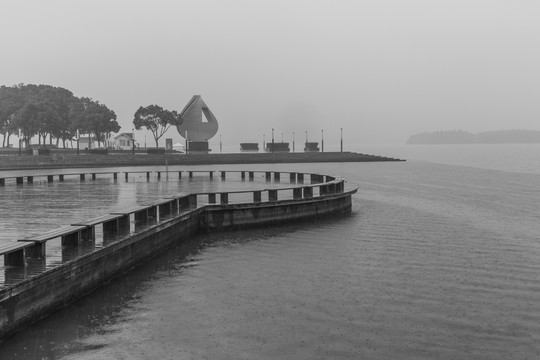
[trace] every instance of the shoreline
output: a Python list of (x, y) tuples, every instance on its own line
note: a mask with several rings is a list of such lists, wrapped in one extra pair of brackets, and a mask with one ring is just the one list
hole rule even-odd
[(135, 152), (135, 154), (129, 153), (101, 155), (91, 154), (69, 154), (53, 153), (49, 155), (18, 155), (0, 156), (0, 171), (5, 170), (70, 168), (93, 167), (141, 166), (162, 165), (209, 165), (232, 164), (263, 164), (288, 163), (348, 162), (369, 162), (392, 161), (406, 161), (399, 159), (374, 155), (351, 152), (285, 153), (237, 153), (215, 154), (183, 154), (171, 152), (164, 155), (149, 155), (145, 153)]

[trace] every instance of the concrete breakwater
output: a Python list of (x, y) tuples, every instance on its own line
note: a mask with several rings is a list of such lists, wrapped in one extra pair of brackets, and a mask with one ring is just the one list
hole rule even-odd
[[(0, 253), (3, 257), (4, 283), (0, 285), (0, 340), (5, 338), (56, 310), (134, 266), (147, 260), (169, 247), (187, 240), (197, 232), (217, 231), (254, 226), (262, 226), (306, 219), (313, 219), (351, 211), (351, 196), (357, 189), (346, 190), (344, 180), (327, 175), (265, 171), (266, 181), (279, 182), (288, 179), (291, 185), (286, 187), (244, 191), (228, 191), (185, 194), (174, 194), (155, 201), (115, 211), (97, 218), (82, 221), (48, 232), (26, 237), (0, 247)], [(38, 272), (26, 270), (30, 267), (39, 268), (47, 256), (56, 246), (61, 252), (61, 259), (55, 267)], [(239, 171), (229, 176), (239, 175), (242, 181), (252, 180), (256, 171)], [(221, 177), (225, 178), (227, 172), (221, 170)]]
[(78, 155), (69, 153), (57, 152), (52, 152), (51, 155), (0, 155), (0, 169), (5, 170), (43, 168), (106, 167), (163, 165), (167, 162), (169, 165), (240, 164), (300, 163), (333, 162), (362, 162), (385, 161), (402, 161), (397, 159), (380, 156), (350, 152), (287, 153), (238, 153), (216, 154), (182, 154), (174, 152), (169, 152), (164, 155), (149, 155), (139, 152), (133, 154), (129, 152), (119, 153), (112, 153), (107, 155), (85, 154)]

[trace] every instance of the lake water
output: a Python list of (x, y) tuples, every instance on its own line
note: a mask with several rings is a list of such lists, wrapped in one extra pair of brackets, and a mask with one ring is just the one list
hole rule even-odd
[[(257, 165), (250, 168), (319, 172), (343, 176), (360, 190), (353, 197), (353, 211), (349, 217), (263, 229), (201, 235), (110, 283), (0, 345), (0, 359), (284, 359), (534, 359), (540, 357), (540, 241), (538, 220), (540, 216), (540, 146), (502, 145), (474, 146), (393, 146), (359, 147), (357, 151), (406, 158), (410, 161), (395, 163), (309, 164)], [(117, 186), (103, 179), (104, 199), (112, 196), (130, 202), (134, 193), (113, 190)], [(140, 181), (138, 195), (140, 200), (158, 193), (157, 185)], [(181, 187), (170, 181), (165, 192)]]

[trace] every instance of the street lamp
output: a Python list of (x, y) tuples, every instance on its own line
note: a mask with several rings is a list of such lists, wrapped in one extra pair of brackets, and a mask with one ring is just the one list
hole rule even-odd
[(21, 146), (21, 129), (19, 129), (19, 137), (18, 135), (19, 141), (19, 155), (20, 157), (22, 153)]
[(77, 129), (76, 137), (77, 145), (77, 154), (79, 157), (79, 142), (80, 138), (79, 129)]
[(324, 152), (324, 132), (325, 131), (321, 130), (321, 152)]
[(136, 154), (135, 153), (135, 141), (134, 132), (134, 128), (132, 128), (132, 155)]
[(341, 134), (340, 143), (340, 152), (343, 152), (343, 128), (340, 129)]
[(293, 131), (292, 143), (293, 147), (293, 152), (295, 152), (295, 132)]
[(272, 147), (271, 152), (274, 152), (274, 128), (272, 128)]

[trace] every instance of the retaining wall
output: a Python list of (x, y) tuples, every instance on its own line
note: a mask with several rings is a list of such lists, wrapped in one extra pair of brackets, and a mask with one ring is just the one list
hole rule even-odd
[(305, 219), (323, 217), (330, 214), (337, 214), (351, 210), (351, 194), (345, 195), (341, 194), (334, 197), (329, 197), (313, 200), (306, 200), (299, 202), (292, 200), (286, 200), (273, 203), (242, 205), (214, 206), (207, 206), (204, 211), (200, 216), (200, 227), (208, 231), (217, 231), (280, 224)]
[(165, 155), (151, 155), (141, 154), (131, 155), (131, 153), (102, 155), (85, 154), (79, 156), (71, 154), (53, 154), (49, 156), (20, 156), (16, 155), (0, 156), (0, 169), (6, 170), (19, 169), (52, 168), (127, 166), (140, 166), (165, 165), (166, 160), (169, 165), (229, 164), (287, 163), (343, 162), (399, 161), (401, 160), (380, 156), (350, 152), (284, 153), (238, 153), (216, 154), (180, 154), (169, 153)]

